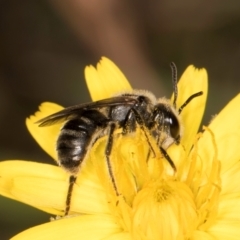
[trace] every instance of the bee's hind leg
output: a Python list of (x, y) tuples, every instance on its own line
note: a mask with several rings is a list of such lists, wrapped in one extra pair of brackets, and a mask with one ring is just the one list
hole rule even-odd
[(69, 212), (70, 208), (72, 195), (73, 189), (73, 187), (76, 181), (77, 177), (73, 175), (72, 174), (69, 178), (69, 183), (68, 190), (67, 194), (65, 211), (64, 216), (67, 216)]

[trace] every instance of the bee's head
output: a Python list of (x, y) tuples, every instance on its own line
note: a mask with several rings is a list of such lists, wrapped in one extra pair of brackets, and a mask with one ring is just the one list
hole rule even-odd
[(152, 124), (151, 128), (156, 130), (157, 134), (159, 134), (159, 139), (162, 139), (163, 142), (167, 140), (168, 140), (172, 143), (166, 145), (170, 145), (174, 142), (177, 144), (179, 144), (181, 137), (182, 133), (182, 129), (181, 120), (177, 110), (171, 105), (169, 101), (164, 98), (160, 98), (155, 106), (152, 117)]

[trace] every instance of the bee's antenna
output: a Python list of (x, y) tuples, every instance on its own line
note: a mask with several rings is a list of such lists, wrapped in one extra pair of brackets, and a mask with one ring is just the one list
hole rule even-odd
[(176, 110), (176, 103), (178, 95), (177, 80), (177, 68), (174, 62), (171, 62), (170, 65), (172, 72), (172, 76), (173, 88), (174, 98), (173, 102), (173, 106)]
[(189, 102), (196, 97), (200, 96), (204, 93), (201, 91), (199, 92), (198, 92), (194, 94), (191, 95), (181, 106), (178, 110), (179, 114), (181, 113), (184, 108), (185, 107), (186, 107)]

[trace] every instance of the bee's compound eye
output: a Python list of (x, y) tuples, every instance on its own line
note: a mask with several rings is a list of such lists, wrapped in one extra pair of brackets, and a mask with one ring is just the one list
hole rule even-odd
[(170, 117), (169, 115), (167, 119), (166, 119), (170, 127), (170, 133), (173, 138), (178, 141), (179, 141), (180, 129), (179, 121), (178, 120), (174, 114), (170, 114)]
[(156, 105), (155, 109), (153, 113), (153, 123), (155, 123), (163, 129), (177, 142), (175, 143), (179, 143), (180, 137), (180, 125), (179, 121), (177, 117), (168, 105), (161, 103), (157, 105)]

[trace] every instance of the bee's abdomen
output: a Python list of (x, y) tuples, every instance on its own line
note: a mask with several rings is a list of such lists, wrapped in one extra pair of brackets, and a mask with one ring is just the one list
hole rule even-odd
[(57, 143), (57, 148), (59, 164), (67, 170), (73, 172), (78, 172), (79, 168), (87, 153), (89, 148), (91, 147), (92, 141), (92, 137), (97, 130), (96, 124), (92, 121), (88, 119), (75, 119), (67, 122), (63, 127), (59, 136)]

